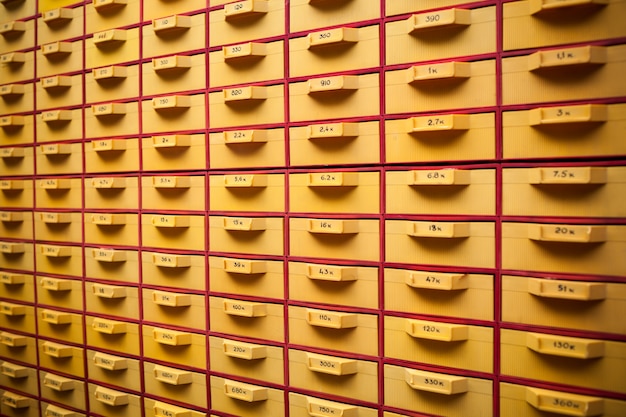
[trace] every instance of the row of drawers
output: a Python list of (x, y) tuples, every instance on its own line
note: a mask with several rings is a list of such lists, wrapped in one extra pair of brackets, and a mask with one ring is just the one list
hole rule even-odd
[[(209, 47), (284, 35), (285, 7), (283, 0), (251, 0), (234, 2), (208, 13), (208, 25), (205, 13), (183, 17), (180, 25), (171, 21), (177, 14), (205, 9), (205, 2), (192, 0), (172, 6), (160, 1), (144, 9), (142, 17), (153, 25), (146, 27), (144, 38), (159, 42), (158, 36), (179, 40), (177, 47), (189, 50), (206, 48), (205, 33), (208, 33)], [(504, 50), (511, 50), (608, 39), (626, 35), (618, 17), (626, 10), (623, 0), (601, 2), (575, 3), (571, 2), (549, 3), (538, 1), (518, 1), (503, 5)], [(417, 57), (428, 60), (492, 52), (496, 50), (496, 5), (472, 10), (455, 8), (419, 13), (386, 24), (387, 43), (393, 46), (387, 50), (387, 64), (415, 61)], [(48, 42), (79, 37), (83, 34), (83, 18), (88, 34), (139, 24), (141, 2), (137, 0), (127, 2), (104, 0), (90, 3), (83, 7), (53, 9), (44, 11), (37, 21), (38, 37)], [(356, 22), (380, 19), (380, 3), (376, 1), (355, 1), (332, 7), (311, 3), (307, 0), (290, 1), (289, 31), (293, 33), (331, 26), (350, 25)], [(17, 13), (7, 13), (8, 21), (1, 26), (0, 53), (35, 47), (35, 21), (10, 21), (30, 16)], [(423, 5), (394, 1), (386, 5), (388, 14), (404, 14), (441, 6), (441, 4)], [(197, 40), (188, 48), (183, 45), (182, 38)], [(352, 37), (348, 36), (338, 42), (356, 43)], [(531, 27), (533, 36), (519, 35)], [(163, 24), (163, 16), (167, 16), (171, 20)], [(328, 38), (322, 38), (324, 46), (328, 44)]]

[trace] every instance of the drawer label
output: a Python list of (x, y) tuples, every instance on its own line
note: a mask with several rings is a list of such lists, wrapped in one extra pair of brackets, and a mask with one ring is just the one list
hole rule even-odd
[(23, 378), (28, 377), (28, 368), (7, 362), (2, 362), (0, 366), (0, 372), (5, 375), (11, 378)]
[(187, 372), (164, 367), (160, 366), (155, 366), (153, 372), (156, 379), (162, 382), (167, 383), (173, 385), (185, 385), (193, 383), (193, 376), (191, 372)]
[(190, 333), (180, 332), (170, 330), (162, 329), (156, 329), (156, 327), (153, 331), (153, 337), (156, 342), (159, 343), (172, 346), (177, 346), (190, 345), (192, 342), (192, 336)]
[(109, 355), (99, 352), (98, 352), (93, 356), (93, 361), (95, 365), (101, 368), (109, 370), (120, 370), (127, 369), (128, 367), (127, 359), (126, 358)]
[(224, 300), (223, 305), (223, 309), (226, 314), (245, 317), (263, 317), (267, 315), (267, 309), (266, 304), (249, 302), (228, 300)]
[(127, 331), (126, 323), (113, 321), (99, 318), (93, 319), (92, 326), (93, 330), (100, 333), (109, 334), (125, 334)]
[(19, 285), (24, 284), (26, 280), (26, 276), (22, 274), (0, 272), (0, 283), (7, 285)]
[(526, 339), (526, 346), (530, 349), (536, 352), (549, 355), (562, 356), (583, 359), (589, 359), (603, 357), (605, 353), (605, 343), (600, 340), (595, 340), (574, 338), (533, 333), (528, 333)]
[(168, 404), (160, 403), (156, 402), (153, 408), (155, 417), (192, 417), (192, 412), (184, 409), (172, 406)]
[(410, 387), (416, 390), (439, 393), (439, 394), (452, 395), (467, 392), (468, 390), (468, 379), (464, 377), (460, 377), (410, 369), (405, 369), (405, 381)]
[(233, 381), (224, 381), (224, 393), (229, 397), (248, 402), (251, 402), (267, 400), (268, 396), (268, 389), (263, 387), (253, 386), (255, 385), (245, 384)]
[(264, 346), (251, 344), (242, 342), (228, 341), (225, 340), (223, 343), (223, 351), (225, 355), (238, 358), (249, 360), (259, 359), (267, 357), (267, 348)]
[(27, 337), (23, 336), (16, 335), (5, 332), (0, 332), (0, 343), (6, 346), (13, 347), (19, 347), (26, 346), (27, 342)]

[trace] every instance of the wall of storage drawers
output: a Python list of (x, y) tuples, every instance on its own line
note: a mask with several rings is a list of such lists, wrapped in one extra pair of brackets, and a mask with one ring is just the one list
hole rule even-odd
[(381, 417), (422, 416), (471, 417), (626, 416), (626, 175), (626, 0), (243, 0), (98, 0), (76, 3), (65, 0), (0, 0), (0, 416), (244, 417)]

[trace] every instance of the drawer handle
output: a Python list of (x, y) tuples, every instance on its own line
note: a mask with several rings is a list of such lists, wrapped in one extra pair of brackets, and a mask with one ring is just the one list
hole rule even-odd
[(157, 343), (165, 345), (174, 346), (186, 346), (192, 344), (192, 334), (184, 332), (170, 330), (157, 328), (153, 328), (153, 338)]
[(57, 358), (68, 358), (74, 356), (74, 348), (67, 346), (58, 344), (51, 342), (44, 342), (42, 345), (42, 349), (43, 353), (49, 356)]
[[(41, 113), (41, 120), (45, 123), (66, 122), (72, 120), (72, 111), (66, 110), (49, 110)], [(70, 149), (68, 145), (44, 145), (40, 147), (43, 154), (46, 155), (58, 154), (60, 155), (64, 154), (66, 155), (70, 153)], [(59, 152), (58, 149), (63, 149), (66, 151), (63, 153)], [(47, 152), (43, 150), (51, 150)]]
[(22, 32), (26, 32), (26, 23), (22, 21), (9, 21), (11, 22), (6, 22), (0, 25), (0, 35), (4, 36), (9, 35), (15, 35)]
[(236, 144), (257, 143), (266, 143), (268, 140), (268, 136), (267, 131), (263, 130), (239, 130), (235, 131), (230, 131), (222, 132), (224, 142), (228, 145)]
[(471, 25), (471, 11), (463, 9), (451, 8), (452, 9), (442, 10), (435, 12), (422, 13), (413, 15), (408, 19), (409, 29), (409, 33), (414, 34), (420, 34), (435, 29), (457, 28)]
[(6, 332), (0, 332), (0, 343), (6, 346), (11, 347), (22, 347), (27, 345), (28, 341), (26, 336), (17, 335)]
[(224, 16), (227, 21), (234, 18), (242, 17), (246, 17), (264, 14), (269, 12), (269, 4), (267, 0), (246, 0), (224, 5)]
[(116, 262), (125, 262), (127, 259), (125, 251), (114, 250), (110, 249), (92, 249), (92, 255), (95, 260), (99, 262), (107, 262), (111, 263)]
[(339, 376), (356, 374), (358, 371), (358, 362), (352, 359), (340, 358), (330, 356), (307, 353), (307, 366), (310, 371)]
[(126, 215), (122, 214), (100, 213), (102, 214), (91, 214), (91, 223), (102, 226), (126, 225)]
[(236, 62), (248, 58), (248, 59), (261, 58), (267, 55), (267, 47), (264, 43), (250, 42), (228, 46), (223, 46), (222, 51), (225, 62)]
[(453, 395), (468, 392), (468, 379), (464, 377), (455, 376), (416, 370), (405, 369), (405, 381), (412, 389), (422, 391), (437, 393), (447, 395)]
[(581, 65), (601, 65), (607, 62), (607, 52), (605, 47), (595, 46), (581, 46), (583, 47), (566, 48), (562, 49), (536, 52), (528, 56), (528, 71), (535, 71), (548, 68), (557, 68)]
[(20, 180), (0, 180), (0, 190), (23, 190), (24, 188), (24, 181)]
[(187, 294), (182, 294), (174, 293), (159, 291), (152, 291), (152, 299), (154, 303), (162, 306), (175, 307), (189, 307), (192, 303), (191, 299), (191, 295)]
[(2, 395), (2, 404), (13, 409), (22, 409), (29, 408), (31, 400), (27, 397), (16, 394), (9, 391), (5, 391)]
[(605, 184), (607, 181), (607, 169), (604, 167), (549, 167), (547, 168), (535, 168), (529, 170), (529, 184), (536, 185), (575, 185), (598, 184)]
[(0, 272), (0, 283), (7, 285), (21, 285), (25, 283), (26, 281), (26, 275), (22, 274), (14, 273)]
[(68, 179), (52, 178), (48, 178), (50, 179), (41, 180), (39, 184), (39, 188), (46, 190), (69, 190), (71, 187), (71, 181)]
[(98, 140), (91, 142), (92, 149), (96, 152), (103, 152), (122, 151), (126, 149), (126, 141), (122, 139), (106, 139), (102, 140)]
[(113, 299), (121, 299), (127, 297), (127, 291), (126, 287), (118, 286), (113, 286), (95, 283), (94, 283), (92, 287), (92, 293), (96, 296), (100, 298)]
[(262, 231), (266, 230), (265, 218), (235, 218), (225, 217), (223, 220), (223, 225), (225, 230), (230, 231)]
[(359, 409), (353, 405), (332, 402), (310, 397), (306, 397), (308, 414), (313, 417), (358, 417), (359, 413)]
[(440, 238), (449, 239), (466, 238), (470, 236), (470, 223), (436, 222), (409, 222), (407, 234), (410, 236), (421, 238)]
[(194, 417), (191, 411), (178, 407), (172, 406), (172, 405), (160, 402), (155, 402), (153, 408), (154, 413), (155, 417)]
[[(0, 56), (0, 63), (5, 64), (23, 64), (26, 60), (26, 54), (22, 52), (9, 52), (11, 53), (7, 53)], [(20, 116), (12, 116), (13, 117), (22, 117)], [(10, 118), (11, 116), (7, 116)]]
[(564, 415), (585, 417), (590, 416), (601, 416), (604, 412), (604, 400), (600, 398), (578, 395), (555, 391), (526, 387), (525, 401), (536, 409), (546, 412)]
[(103, 67), (93, 70), (92, 74), (95, 81), (111, 80), (116, 79), (120, 79), (127, 78), (128, 74), (127, 68), (123, 66), (114, 65), (112, 66)]
[(533, 224), (528, 226), (528, 238), (532, 240), (549, 242), (582, 243), (588, 243), (605, 242), (607, 239), (607, 231), (605, 226), (593, 226), (561, 225), (547, 225)]
[(49, 10), (42, 13), (42, 21), (49, 25), (57, 24), (61, 24), (68, 21), (73, 19), (73, 9), (67, 8), (57, 8), (55, 9)]
[(267, 307), (265, 304), (259, 303), (241, 301), (223, 300), (223, 311), (227, 314), (232, 316), (251, 317), (263, 317), (267, 316)]
[(127, 333), (127, 324), (123, 322), (108, 320), (100, 318), (95, 318), (92, 323), (92, 329), (99, 333), (112, 335), (115, 334), (123, 334)]
[(605, 352), (605, 342), (597, 340), (591, 340), (559, 336), (555, 336), (533, 333), (527, 333), (526, 344), (527, 348), (542, 354), (581, 359), (589, 359), (603, 357)]
[[(55, 75), (57, 76), (52, 76), (40, 79), (40, 83), (41, 87), (47, 90), (57, 90), (64, 89), (68, 88), (72, 86), (72, 77), (68, 76), (63, 76)], [(68, 119), (66, 120), (71, 120), (71, 117)]]
[(459, 325), (444, 323), (429, 321), (407, 319), (405, 322), (405, 329), (406, 333), (415, 338), (448, 342), (454, 342), (467, 340), (469, 336), (469, 327), (464, 325)]
[(250, 174), (246, 175), (240, 174), (233, 175), (224, 175), (224, 186), (227, 188), (256, 188), (267, 187), (268, 179), (268, 175)]
[(126, 178), (120, 177), (100, 177), (98, 178), (92, 178), (91, 184), (93, 188), (98, 189), (122, 189), (126, 188)]
[(25, 252), (25, 245), (20, 243), (4, 242), (0, 242), (0, 253), (13, 254), (20, 254)]
[(121, 116), (127, 114), (127, 105), (124, 103), (107, 103), (95, 105), (91, 107), (92, 114), (96, 117), (117, 116)]
[(193, 373), (176, 369), (163, 367), (158, 365), (155, 365), (153, 373), (156, 380), (172, 385), (187, 385), (193, 383)]
[(0, 86), (0, 96), (3, 97), (22, 96), (25, 92), (25, 88), (23, 84), (5, 84), (7, 85)]
[(355, 28), (343, 28), (338, 28), (315, 32), (312, 32), (307, 35), (308, 49), (312, 49), (320, 47), (335, 46), (340, 46), (353, 44), (359, 41), (359, 31)]
[(240, 259), (223, 259), (223, 267), (224, 271), (229, 273), (244, 274), (249, 275), (267, 273), (267, 262), (265, 261), (248, 260)]
[(605, 283), (580, 282), (546, 279), (528, 278), (528, 293), (541, 297), (561, 299), (589, 301), (598, 300), (602, 300), (606, 298), (607, 291), (607, 287)]
[(308, 80), (308, 90), (309, 94), (325, 92), (337, 92), (358, 90), (359, 86), (359, 77), (357, 76), (341, 75), (343, 76), (335, 76), (312, 79)]
[(424, 82), (436, 80), (443, 80), (456, 79), (461, 80), (466, 79), (471, 77), (471, 66), (469, 63), (461, 62), (446, 62), (446, 63), (422, 65), (412, 67), (408, 69), (408, 83), (419, 82)]
[(127, 30), (113, 29), (111, 30), (97, 32), (93, 34), (93, 42), (96, 47), (100, 47), (100, 46), (116, 44), (127, 40)]
[(95, 8), (97, 12), (107, 11), (110, 10), (115, 9), (126, 6), (128, 0), (92, 0), (93, 7)]
[(76, 388), (75, 383), (73, 380), (59, 376), (48, 373), (44, 375), (43, 385), (51, 389), (59, 392), (63, 392), (72, 391)]
[(322, 234), (341, 235), (346, 234), (357, 234), (359, 231), (359, 220), (342, 220), (320, 219), (310, 219), (308, 222), (308, 228), (307, 230), (309, 233)]
[(17, 158), (23, 158), (25, 155), (24, 148), (19, 148), (12, 147), (8, 148), (4, 148), (0, 149), (0, 157), (4, 159)]
[(81, 415), (75, 412), (58, 407), (51, 404), (50, 405), (49, 403), (44, 412), (44, 417), (80, 417)]
[(95, 399), (105, 404), (112, 406), (121, 406), (129, 404), (129, 395), (121, 392), (108, 389), (101, 387), (97, 387), (94, 393)]
[(357, 314), (336, 312), (324, 310), (306, 309), (306, 321), (309, 325), (328, 328), (339, 329), (344, 329), (357, 327), (358, 323), (358, 318)]
[(421, 170), (409, 171), (409, 185), (418, 186), (440, 186), (469, 185), (471, 182), (471, 172), (466, 170), (456, 169), (440, 169), (438, 170)]
[(225, 395), (231, 398), (248, 402), (253, 402), (268, 400), (268, 388), (256, 386), (254, 385), (241, 383), (236, 381), (228, 380), (224, 380), (224, 391)]
[(26, 315), (26, 307), (22, 305), (5, 302), (0, 302), (0, 313), (7, 316), (13, 317), (22, 316)]
[(41, 320), (48, 323), (57, 325), (68, 324), (72, 324), (72, 316), (70, 313), (66, 313), (45, 309), (40, 312)]
[(192, 25), (192, 20), (190, 16), (178, 15), (170, 16), (153, 20), (152, 25), (154, 32), (159, 36), (169, 34), (178, 33), (190, 29)]
[(343, 282), (356, 281), (358, 278), (358, 269), (355, 267), (347, 267), (330, 265), (306, 264), (307, 270), (306, 276), (310, 279), (322, 281)]
[(58, 41), (46, 44), (41, 46), (41, 52), (43, 56), (48, 57), (66, 55), (72, 53), (72, 43), (63, 41)]
[(153, 264), (159, 267), (184, 268), (191, 267), (191, 257), (183, 255), (157, 254), (153, 254), (152, 259)]
[(68, 247), (48, 245), (42, 245), (40, 248), (41, 253), (47, 257), (57, 258), (70, 257), (72, 256), (72, 248)]
[(609, 0), (529, 0), (529, 9), (531, 16), (542, 12), (557, 11), (562, 8), (580, 7), (584, 10), (586, 10), (585, 6), (603, 7), (609, 3)]
[(267, 357), (267, 347), (265, 346), (235, 341), (231, 341), (223, 340), (223, 352), (226, 356), (249, 360), (263, 359)]
[(308, 187), (350, 187), (357, 186), (359, 182), (359, 174), (354, 172), (326, 172), (322, 173), (308, 173), (307, 182)]
[(43, 289), (50, 291), (72, 291), (72, 281), (65, 279), (59, 279), (46, 277), (41, 279), (40, 284)]
[(191, 97), (183, 95), (173, 95), (171, 96), (166, 96), (153, 98), (151, 102), (152, 108), (157, 111), (179, 110), (186, 109), (191, 107)]
[(604, 122), (608, 120), (608, 106), (596, 104), (593, 105), (588, 104), (586, 105), (565, 106), (557, 107), (537, 108), (528, 111), (529, 123), (531, 126), (552, 125), (580, 123), (593, 123)]
[(223, 96), (225, 103), (232, 103), (267, 99), (267, 94), (268, 88), (261, 86), (248, 86), (244, 87), (241, 87), (223, 90)]
[(2, 374), (13, 379), (18, 379), (25, 378), (29, 376), (29, 369), (23, 366), (22, 366), (4, 361), (0, 365), (0, 369)]
[(153, 215), (151, 218), (152, 225), (158, 228), (186, 228), (190, 227), (190, 216), (162, 215)]
[(47, 212), (45, 213), (40, 213), (40, 219), (43, 223), (52, 224), (66, 224), (71, 223), (72, 219), (70, 213)]
[(153, 136), (152, 141), (154, 148), (160, 149), (181, 148), (191, 147), (191, 135), (174, 135), (169, 135)]
[(405, 283), (409, 286), (415, 288), (442, 290), (447, 291), (464, 290), (469, 288), (469, 282), (466, 274), (443, 273), (437, 272), (413, 271), (407, 271), (406, 274)]
[(178, 189), (186, 189), (191, 187), (191, 181), (190, 177), (184, 176), (157, 176), (152, 178), (152, 183), (155, 189), (171, 189), (173, 188)]
[(330, 139), (343, 138), (353, 138), (359, 136), (359, 123), (350, 123), (340, 122), (338, 123), (308, 125), (308, 139), (325, 139), (332, 138)]
[(127, 358), (110, 355), (99, 352), (96, 352), (93, 357), (93, 361), (94, 365), (100, 368), (112, 371), (115, 371), (128, 369), (128, 362)]
[(180, 55), (175, 55), (173, 56), (153, 59), (152, 64), (153, 70), (158, 73), (161, 72), (177, 71), (181, 71), (188, 70), (192, 65), (192, 59), (190, 56)]

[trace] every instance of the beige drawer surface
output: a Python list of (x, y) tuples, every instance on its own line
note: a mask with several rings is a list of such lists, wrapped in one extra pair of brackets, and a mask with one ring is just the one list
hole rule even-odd
[(224, 175), (210, 175), (209, 180), (209, 209), (213, 211), (248, 211), (281, 212), (285, 211), (285, 175), (261, 172), (257, 173), (239, 172)]
[(200, 330), (206, 330), (206, 299), (204, 295), (200, 295), (170, 291), (143, 288), (142, 298), (143, 314), (143, 320), (163, 324)]
[(206, 356), (206, 339), (205, 335), (184, 331), (167, 329), (168, 328), (143, 325), (142, 330), (144, 351), (144, 355), (150, 358), (167, 362), (182, 366), (189, 366), (200, 369), (204, 369), (207, 363)]
[[(94, 279), (102, 279), (122, 283), (139, 283), (139, 256), (137, 250), (113, 249), (106, 247), (85, 247), (85, 257), (86, 273), (87, 277)], [(96, 225), (87, 223), (93, 227), (86, 227), (86, 231), (92, 230), (107, 231), (111, 228), (117, 229), (121, 226), (109, 225)], [(135, 221), (134, 230), (137, 233), (136, 217), (121, 215), (123, 219), (130, 219), (123, 229), (131, 230), (133, 220)], [(109, 239), (113, 239), (126, 236), (122, 234), (113, 233), (113, 236), (103, 233)], [(111, 218), (107, 213), (106, 217), (115, 219), (118, 215), (111, 215)], [(135, 235), (130, 235), (135, 240), (139, 238)], [(95, 214), (99, 218), (102, 214)], [(103, 239), (103, 243), (110, 243), (108, 242)], [(128, 243), (134, 242), (130, 239)]]
[(92, 316), (85, 316), (86, 336), (86, 345), (90, 347), (107, 350), (132, 355), (139, 355), (140, 336), (138, 324), (124, 321)]
[(18, 242), (0, 241), (0, 255), (3, 262), (3, 267), (10, 269), (15, 269), (30, 272), (34, 271), (35, 249), (34, 244)]
[(275, 41), (273, 42), (246, 42), (225, 46), (220, 50), (209, 53), (209, 80), (211, 87), (215, 87), (246, 83), (276, 80), (284, 78), (284, 41)]
[(273, 129), (245, 129), (213, 133), (209, 134), (209, 149), (210, 167), (215, 168), (254, 168), (284, 166), (286, 161), (285, 148), (285, 130), (280, 128)]
[(35, 245), (37, 263), (38, 267), (38, 272), (43, 273), (60, 274), (74, 276), (82, 276), (82, 260), (83, 262), (82, 249), (78, 246), (61, 245), (39, 244)]
[(85, 282), (85, 299), (86, 311), (90, 313), (101, 314), (109, 316), (117, 316), (121, 318), (126, 318), (139, 320), (139, 303), (138, 288), (128, 285), (120, 285), (124, 283)]
[(280, 299), (284, 299), (284, 262), (262, 259), (254, 259), (210, 256), (208, 262), (210, 279), (209, 284), (210, 290), (214, 292), (235, 294)]
[(36, 334), (36, 322), (37, 320), (35, 306), (5, 301), (0, 301), (0, 327), (9, 331), (25, 332), (31, 334)]
[(5, 145), (30, 144), (34, 142), (32, 135), (32, 131), (37, 121), (33, 115), (4, 115), (0, 117), (0, 144)]
[(161, 401), (156, 401), (148, 398), (144, 398), (144, 405), (145, 415), (152, 417), (157, 417), (161, 415), (168, 415), (169, 412), (172, 415), (185, 415), (186, 412), (189, 417), (206, 417), (207, 414), (193, 410), (171, 404)]
[(32, 239), (34, 230), (33, 225), (33, 216), (37, 220), (37, 215), (33, 215), (32, 212), (24, 211), (4, 211), (0, 211), (0, 238), (5, 239), (5, 238), (12, 239)]
[(85, 91), (87, 103), (102, 102), (106, 102), (137, 97), (139, 94), (139, 75), (140, 69), (139, 65), (112, 64), (100, 66), (85, 74)]
[(122, 417), (127, 417), (136, 416), (141, 413), (141, 397), (127, 392), (90, 383), (88, 384), (89, 398), (89, 407), (90, 411), (102, 415), (114, 415)]
[(389, 16), (397, 15), (419, 11), (423, 11), (436, 8), (450, 6), (461, 5), (471, 3), (471, 1), (463, 0), (397, 0), (386, 4), (386, 15)]
[(2, 289), (3, 297), (10, 299), (8, 300), (28, 303), (35, 303), (35, 278), (32, 274), (28, 274), (4, 271), (0, 271), (0, 286)]
[(284, 316), (283, 305), (263, 302), (241, 300), (217, 297), (210, 297), (209, 302), (210, 310), (209, 314), (210, 320), (210, 330), (216, 332), (230, 334), (235, 336), (248, 337), (258, 339), (268, 340), (279, 342), (284, 340)]
[(209, 93), (208, 102), (208, 111), (212, 115), (209, 128), (217, 128), (236, 127), (250, 125), (280, 123), (284, 122), (284, 106), (285, 102), (284, 95), (284, 85), (248, 85), (240, 87), (228, 88), (215, 92)]
[(54, 402), (63, 404), (65, 406), (85, 411), (87, 410), (86, 402), (85, 398), (86, 390), (85, 382), (77, 379), (67, 377), (56, 373), (44, 371), (39, 371), (40, 388), (41, 394), (43, 398)]
[(83, 344), (83, 319), (81, 314), (71, 313), (64, 311), (47, 308), (37, 307), (37, 317), (38, 335), (45, 337), (52, 338), (59, 341), (68, 341), (74, 343)]
[(25, 176), (34, 174), (35, 158), (34, 148), (30, 146), (22, 146), (18, 147), (6, 147), (0, 148), (0, 166), (7, 176)]
[(17, 363), (5, 360), (0, 360), (0, 384), (9, 389), (26, 394), (38, 392), (38, 382), (37, 369)]
[[(206, 17), (205, 13), (192, 15), (181, 15), (173, 14), (175, 10), (165, 11), (165, 13), (157, 16), (152, 20), (152, 24), (145, 27), (142, 37), (143, 57), (157, 56), (181, 52), (201, 49), (205, 48), (206, 29), (205, 25)], [(152, 9), (152, 3), (150, 5), (144, 9)], [(166, 2), (157, 2), (162, 4)]]
[(139, 139), (131, 138), (126, 139), (102, 139), (90, 141), (86, 141), (84, 149), (85, 161), (85, 172), (89, 173), (131, 171), (139, 171)]
[(153, 247), (181, 250), (190, 250), (201, 251), (205, 249), (205, 220), (203, 216), (191, 214), (142, 214), (142, 238), (144, 242), (150, 242), (149, 245)]
[(85, 107), (85, 127), (86, 137), (93, 138), (116, 136), (131, 136), (139, 134), (139, 102), (125, 102), (109, 101), (95, 105)]
[(124, 389), (128, 389), (137, 392), (141, 391), (141, 370), (139, 360), (123, 356), (106, 353), (94, 350), (87, 350), (87, 369), (91, 379), (100, 382), (113, 385)]
[(45, 77), (57, 74), (74, 72), (82, 69), (83, 53), (83, 40), (70, 41), (68, 40), (55, 41), (46, 43), (48, 40), (42, 40), (42, 43), (35, 53), (36, 57), (37, 73), (37, 77)]
[(67, 208), (80, 208), (82, 194), (80, 178), (50, 177), (43, 179), (37, 180), (35, 184), (36, 188), (35, 193), (38, 208), (49, 208), (54, 209)]
[(204, 94), (176, 94), (174, 95), (161, 96), (148, 100), (142, 101), (141, 105), (143, 129), (147, 132), (159, 132), (175, 130), (182, 130), (191, 129), (198, 130), (206, 128), (206, 110), (205, 103), (206, 99)]
[(74, 38), (83, 35), (84, 13), (84, 7), (78, 7), (72, 8), (63, 6), (61, 7), (55, 7), (51, 4), (47, 5), (39, 5), (42, 13), (37, 23), (38, 35), (39, 39), (48, 39), (52, 41)]
[(279, 417), (284, 416), (284, 395), (283, 391), (265, 386), (245, 383), (232, 379), (226, 379), (215, 376), (210, 376), (212, 408), (214, 409), (243, 417), (249, 417), (274, 416)]
[[(58, 110), (45, 110), (35, 115), (35, 120), (36, 134), (40, 142), (57, 142), (65, 140), (76, 140), (82, 138), (82, 126), (83, 116), (80, 109), (74, 109)], [(65, 167), (69, 173), (72, 167), (78, 163), (71, 161), (60, 161), (61, 165), (57, 170), (61, 170)]]
[(92, 37), (85, 38), (85, 50), (86, 68), (102, 67), (127, 62), (135, 61), (139, 59), (139, 51), (140, 37), (138, 28), (130, 29), (112, 29), (95, 32)]
[(294, 0), (290, 2), (290, 31), (295, 32), (328, 26), (332, 26), (378, 18), (380, 15), (380, 0), (359, 0), (350, 2), (332, 3), (325, 1)]
[(144, 251), (142, 254), (142, 263), (144, 284), (156, 285), (165, 287), (169, 287), (198, 290), (202, 290), (206, 289), (206, 280), (201, 277), (206, 277), (206, 258), (201, 255), (180, 254), (176, 253), (150, 252)]
[(284, 231), (284, 219), (277, 217), (235, 217), (209, 216), (209, 249), (214, 252), (248, 253), (258, 255), (282, 255), (284, 251), (283, 245)]
[(285, 21), (285, 4), (283, 0), (275, 0), (257, 1), (246, 0), (228, 3), (223, 7), (209, 13), (209, 32), (210, 46), (214, 46), (248, 41), (280, 35), (284, 33)]
[(85, 352), (83, 348), (45, 340), (38, 340), (39, 363), (40, 367), (71, 375), (78, 378), (85, 378), (85, 369), (84, 362)]
[(143, 76), (142, 81), (143, 90), (145, 95), (172, 93), (182, 91), (204, 89), (206, 86), (206, 80), (205, 67), (206, 55), (202, 54), (186, 55), (181, 53), (155, 58), (148, 62), (142, 65), (142, 72)]
[(359, 406), (352, 404), (327, 400), (320, 398), (294, 393), (289, 393), (289, 404), (290, 416), (297, 417), (306, 417), (312, 414), (318, 414), (322, 416), (343, 415), (348, 415), (352, 414), (357, 416), (368, 417), (375, 417), (378, 415), (376, 409)]
[(84, 181), (85, 195), (85, 208), (90, 209), (110, 209), (129, 210), (138, 209), (139, 203), (139, 179), (136, 177), (112, 176), (101, 176), (99, 177), (86, 177)]
[(35, 234), (37, 240), (48, 241), (54, 241), (70, 243), (81, 243), (82, 239), (82, 215), (78, 212), (60, 212), (44, 211), (42, 212), (34, 213), (35, 229)]
[(35, 366), (38, 364), (37, 353), (37, 344), (34, 336), (28, 336), (21, 334), (17, 334), (3, 329), (0, 333), (0, 355), (8, 360), (24, 363)]
[(142, 139), (142, 155), (143, 169), (149, 171), (165, 169), (169, 171), (197, 169), (206, 169), (207, 164), (206, 149), (206, 139), (204, 134), (195, 134), (191, 135), (181, 134), (173, 134), (171, 135), (156, 135)]
[[(80, 75), (53, 75), (46, 77), (42, 77), (36, 85), (37, 102), (36, 109), (49, 109), (57, 107), (64, 107), (81, 105), (82, 101), (83, 89), (82, 79)], [(61, 123), (53, 127), (58, 128)], [(60, 122), (67, 119), (62, 119), (57, 121)]]
[(86, 32), (92, 33), (109, 29), (126, 26), (134, 23), (139, 22), (141, 4), (139, 0), (130, 0), (125, 3), (113, 2), (103, 0), (95, 3), (86, 3), (85, 8)]
[(174, 367), (169, 367), (148, 362), (144, 362), (144, 376), (145, 392), (150, 395), (165, 398), (174, 398), (178, 401), (199, 407), (206, 408), (208, 395), (207, 388), (206, 375), (204, 374)]

